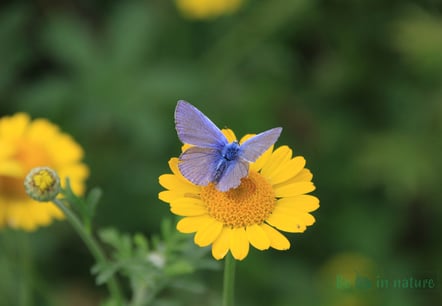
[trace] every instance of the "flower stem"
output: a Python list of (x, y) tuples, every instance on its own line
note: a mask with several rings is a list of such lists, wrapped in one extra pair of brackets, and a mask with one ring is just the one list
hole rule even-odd
[(29, 236), (20, 234), (21, 244), (21, 265), (23, 273), (23, 279), (21, 283), (20, 298), (20, 305), (25, 306), (33, 306), (32, 299), (32, 254), (31, 249), (29, 243)]
[[(52, 202), (60, 208), (63, 212), (68, 220), (82, 239), (93, 256), (97, 262), (101, 264), (106, 264), (107, 260), (103, 252), (98, 244), (91, 235), (82, 224), (74, 213), (65, 205), (58, 199), (54, 199)], [(108, 289), (112, 297), (112, 299), (118, 303), (118, 305), (123, 305), (122, 293), (115, 277), (110, 277), (107, 283)]]
[(224, 277), (223, 286), (223, 299), (222, 306), (233, 306), (234, 304), (234, 290), (235, 268), (235, 259), (229, 254), (228, 253), (225, 259)]

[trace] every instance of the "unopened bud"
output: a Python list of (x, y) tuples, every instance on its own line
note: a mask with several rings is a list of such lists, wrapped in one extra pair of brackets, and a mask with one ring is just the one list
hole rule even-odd
[(48, 167), (38, 167), (32, 169), (26, 177), (24, 184), (26, 192), (31, 198), (37, 201), (44, 202), (51, 201), (56, 197), (60, 190), (60, 179), (55, 171)]

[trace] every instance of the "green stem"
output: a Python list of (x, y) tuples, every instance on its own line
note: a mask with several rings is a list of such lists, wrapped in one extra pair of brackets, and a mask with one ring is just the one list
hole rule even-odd
[[(68, 220), (82, 239), (94, 257), (97, 262), (101, 264), (106, 264), (107, 260), (103, 252), (97, 243), (84, 227), (75, 214), (66, 206), (58, 199), (54, 199), (53, 202), (56, 205), (62, 210)], [(113, 300), (117, 301), (118, 305), (123, 305), (122, 293), (115, 277), (112, 277), (108, 280), (107, 285), (108, 289), (113, 299)]]
[(21, 264), (23, 276), (23, 281), (21, 282), (20, 299), (20, 306), (32, 306), (32, 257), (31, 250), (29, 244), (29, 238), (27, 235), (20, 233), (21, 247)]
[(229, 254), (228, 253), (225, 259), (224, 277), (223, 286), (223, 299), (222, 306), (233, 306), (234, 304), (234, 289), (235, 267), (235, 259)]

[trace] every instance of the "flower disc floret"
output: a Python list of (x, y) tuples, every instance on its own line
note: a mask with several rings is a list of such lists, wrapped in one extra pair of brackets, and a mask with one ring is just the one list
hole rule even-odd
[(269, 216), (272, 212), (276, 203), (275, 195), (271, 185), (261, 176), (255, 172), (250, 172), (249, 176), (242, 179), (240, 186), (223, 193), (217, 189), (214, 184), (209, 184), (208, 186), (201, 188), (201, 200), (206, 203), (208, 215), (228, 226), (235, 228), (245, 227), (257, 224), (262, 224)]

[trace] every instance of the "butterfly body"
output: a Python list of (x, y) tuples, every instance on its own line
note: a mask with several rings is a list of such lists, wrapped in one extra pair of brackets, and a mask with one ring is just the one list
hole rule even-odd
[(205, 186), (210, 183), (214, 183), (217, 189), (224, 192), (232, 188), (236, 188), (241, 182), (241, 178), (248, 176), (249, 163), (254, 161), (276, 142), (282, 130), (281, 128), (275, 128), (256, 135), (240, 145), (237, 141), (229, 143), (227, 139), (217, 126), (213, 122), (197, 109), (186, 101), (179, 100), (175, 112), (175, 120), (177, 133), (179, 138), (182, 142), (193, 146), (182, 153), (179, 159), (178, 167), (183, 176), (196, 185)]
[(219, 161), (215, 169), (215, 170), (212, 182), (218, 183), (225, 171), (232, 162), (237, 162), (235, 161), (239, 158), (240, 146), (235, 140), (234, 142), (228, 144), (224, 147), (220, 153), (220, 154), (222, 158), (219, 158)]

